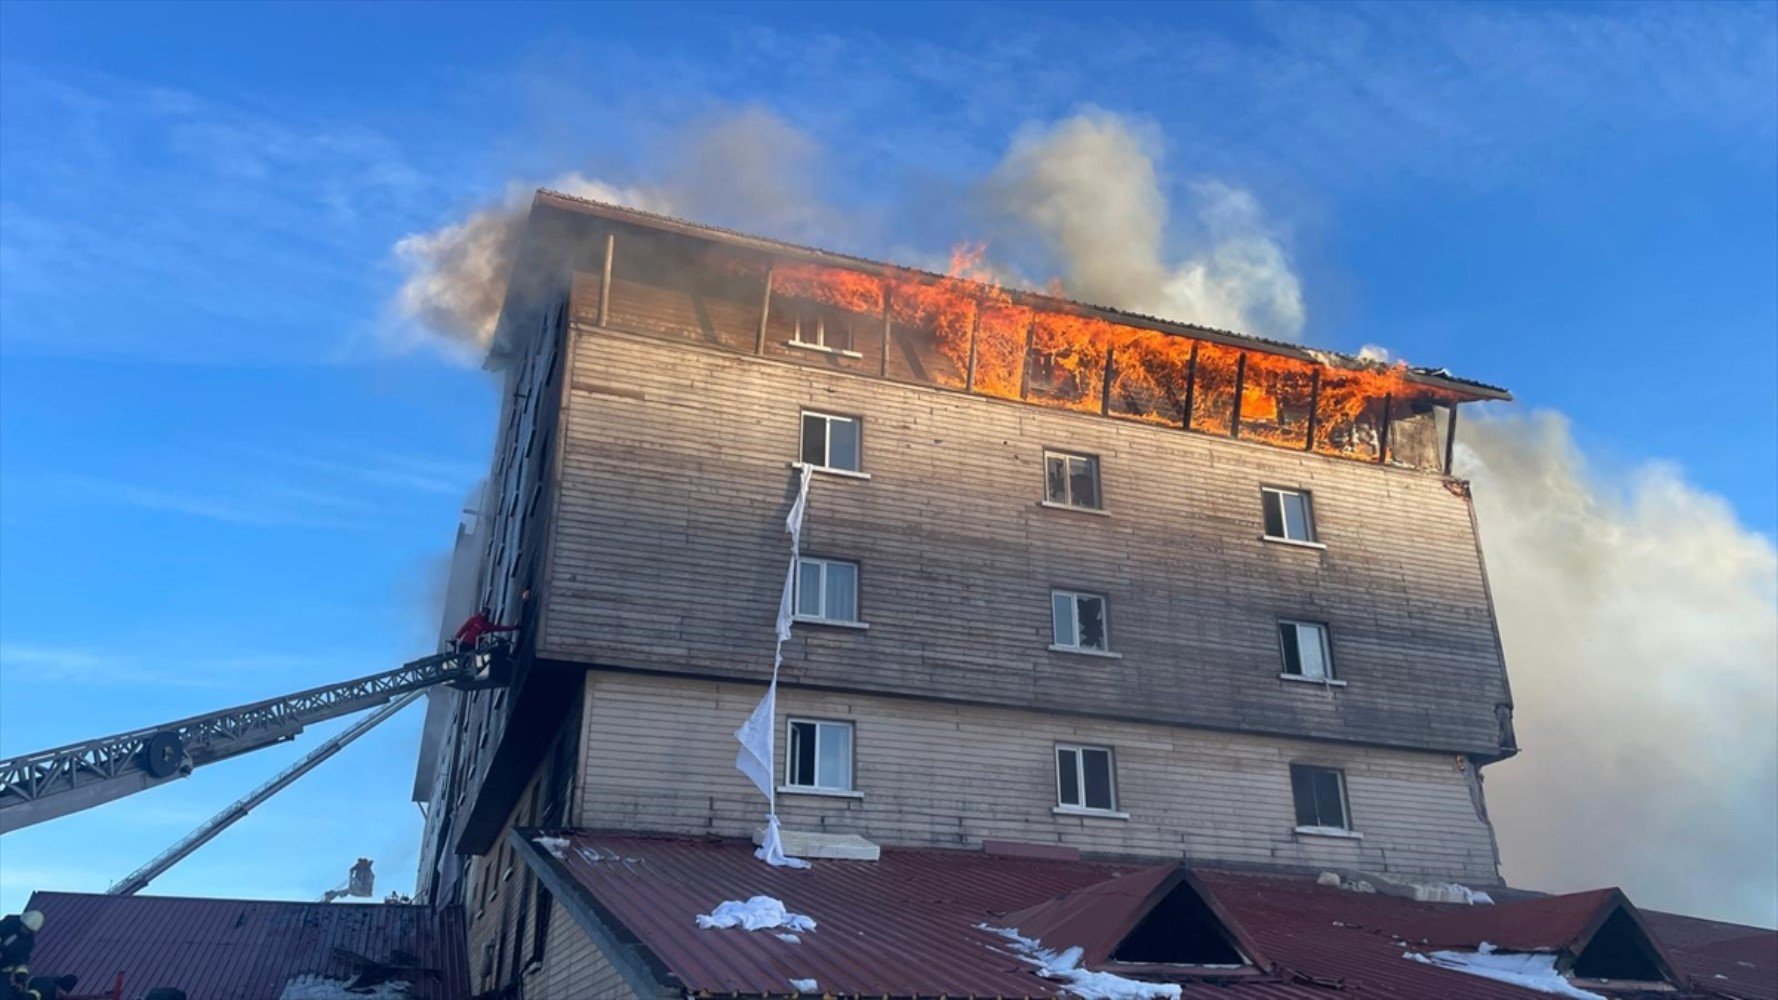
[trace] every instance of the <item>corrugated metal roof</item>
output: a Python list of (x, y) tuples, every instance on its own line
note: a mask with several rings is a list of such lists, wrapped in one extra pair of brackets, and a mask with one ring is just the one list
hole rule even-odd
[[(1019, 911), (1126, 876), (1122, 891), (1084, 894), (1109, 906), (1116, 896), (1151, 895), (1165, 866), (1020, 858), (957, 850), (884, 848), (879, 862), (820, 860), (809, 870), (775, 869), (758, 861), (745, 841), (577, 833), (556, 860), (515, 834), (529, 863), (565, 874), (586, 889), (620, 938), (633, 939), (689, 992), (728, 996), (790, 996), (792, 979), (815, 979), (824, 993), (877, 997), (983, 996), (1049, 998), (1062, 996), (1062, 985), (1038, 977), (999, 937), (979, 926), (1008, 926)], [(1457, 904), (1434, 904), (1319, 885), (1310, 877), (1194, 869), (1196, 883), (1277, 968), (1272, 976), (1187, 987), (1187, 994), (1214, 989), (1230, 999), (1327, 1000), (1330, 987), (1375, 1000), (1470, 997), (1480, 1000), (1521, 1000), (1541, 994), (1402, 958), (1404, 952), (1423, 949), (1417, 927), (1457, 909)], [(767, 932), (698, 929), (695, 918), (728, 899), (743, 900), (767, 894), (819, 925), (794, 944)], [(1084, 942), (1044, 939), (1044, 946), (1057, 950)]]
[[(885, 262), (715, 226), (548, 189), (538, 189), (534, 202), (568, 210), (639, 223), (650, 227), (713, 238), (765, 252), (789, 252), (814, 260), (880, 273), (893, 272), (918, 275), (937, 280), (950, 278), (929, 270)], [(1098, 313), (1136, 325), (1299, 358), (1335, 367), (1374, 369), (1379, 365), (1354, 355), (1309, 348), (1300, 344), (1064, 298), (1025, 289), (1008, 289), (1022, 301), (1041, 302)], [(1509, 389), (1454, 375), (1444, 368), (1409, 367), (1413, 377), (1475, 392), (1477, 398), (1511, 400)], [(982, 283), (958, 278), (973, 286)]]
[(461, 910), (417, 905), (317, 903), (41, 892), (32, 895), (29, 905), (46, 916), (30, 965), (36, 974), (76, 974), (83, 983), (109, 983), (122, 971), (126, 998), (140, 996), (153, 986), (182, 988), (194, 1000), (275, 1000), (293, 977), (307, 974), (347, 980), (358, 970), (334, 949), (342, 948), (379, 962), (397, 958), (396, 951), (409, 953), (420, 966), (437, 972), (412, 977), (414, 1000), (461, 1000), (469, 995), (466, 947)]

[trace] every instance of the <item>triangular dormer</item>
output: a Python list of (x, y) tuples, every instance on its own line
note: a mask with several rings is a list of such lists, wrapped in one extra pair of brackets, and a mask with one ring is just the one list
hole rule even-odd
[(1084, 966), (1109, 972), (1175, 979), (1244, 977), (1270, 972), (1271, 964), (1235, 921), (1185, 865), (1164, 865), (1142, 870), (1082, 889), (1005, 917), (1005, 923), (1051, 950), (1081, 947)]

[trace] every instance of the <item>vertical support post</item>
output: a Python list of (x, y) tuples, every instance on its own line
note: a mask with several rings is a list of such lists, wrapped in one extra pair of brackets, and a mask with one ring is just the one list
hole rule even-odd
[(1379, 437), (1379, 464), (1387, 463), (1390, 445), (1390, 435), (1392, 420), (1392, 410), (1393, 394), (1385, 394)]
[(965, 385), (966, 392), (974, 393), (975, 389), (977, 362), (977, 349), (984, 302), (982, 294), (975, 296), (975, 308), (969, 335)]
[(1108, 415), (1113, 383), (1115, 375), (1115, 347), (1108, 347), (1101, 391), (1100, 412), (1102, 416)]
[(1030, 374), (1029, 369), (1034, 341), (1035, 328), (1037, 321), (1037, 310), (1033, 307), (1031, 320), (1028, 325), (1021, 365), (1019, 396), (1020, 400), (1027, 400), (1030, 386)]
[(615, 233), (607, 233), (602, 270), (600, 299), (597, 314), (597, 323), (602, 328), (608, 326), (609, 306), (612, 284), (613, 262), (615, 246)]
[(1312, 370), (1307, 433), (1304, 447), (1304, 451), (1313, 451), (1319, 421), (1318, 416), (1319, 399), (1321, 386), (1321, 370), (1319, 366)]
[(1242, 352), (1238, 355), (1236, 369), (1234, 391), (1234, 399), (1230, 433), (1232, 438), (1239, 438), (1242, 413), (1246, 360), (1247, 356), (1246, 352)]
[(886, 278), (883, 284), (883, 293), (884, 301), (881, 352), (879, 371), (879, 377), (887, 378), (892, 336), (892, 288)]
[(1448, 405), (1449, 415), (1445, 448), (1443, 472), (1447, 476), (1452, 475), (1453, 471), (1454, 450), (1458, 419), (1459, 405), (1454, 402)]
[(1182, 429), (1190, 430), (1195, 400), (1195, 382), (1200, 343), (1194, 340), (1188, 363), (1188, 377), (1182, 409)]
[(769, 264), (766, 271), (761, 312), (757, 333), (755, 353), (760, 355), (764, 353), (770, 309), (775, 268), (775, 262)]

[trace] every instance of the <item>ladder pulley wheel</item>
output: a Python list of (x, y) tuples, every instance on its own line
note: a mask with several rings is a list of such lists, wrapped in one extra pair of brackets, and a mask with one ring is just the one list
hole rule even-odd
[(177, 732), (170, 731), (162, 731), (154, 734), (147, 742), (144, 749), (144, 764), (151, 775), (156, 778), (167, 778), (178, 772), (184, 758), (183, 742)]

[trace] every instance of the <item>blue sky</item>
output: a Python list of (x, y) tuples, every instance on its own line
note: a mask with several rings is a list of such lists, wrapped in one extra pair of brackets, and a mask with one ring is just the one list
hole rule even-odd
[[(1095, 106), (1144, 123), (1158, 138), (1172, 195), (1210, 177), (1240, 184), (1264, 205), (1304, 286), (1308, 343), (1351, 351), (1366, 343), (1515, 389), (1524, 406), (1564, 410), (1593, 461), (1606, 469), (1669, 460), (1768, 538), (1778, 529), (1778, 182), (1778, 7), (1767, 5), (967, 6), (179, 6), (9, 4), (0, 9), (0, 754), (23, 752), (385, 668), (429, 649), (444, 560), (461, 504), (487, 458), (496, 398), (488, 377), (428, 348), (390, 304), (402, 274), (390, 248), (508, 190), (570, 172), (641, 185), (668, 169), (686, 125), (744, 107), (762, 107), (811, 137), (810, 192), (851, 219), (824, 241), (873, 256), (931, 256), (983, 230), (970, 195), (1020, 128)], [(319, 897), (360, 854), (377, 858), (382, 889), (410, 887), (420, 816), (408, 799), (417, 709), (357, 744), (155, 884), (158, 892)], [(14, 909), (33, 886), (100, 890), (318, 741), (322, 732), (204, 771), (191, 781), (8, 838), (0, 848), (0, 907)]]

